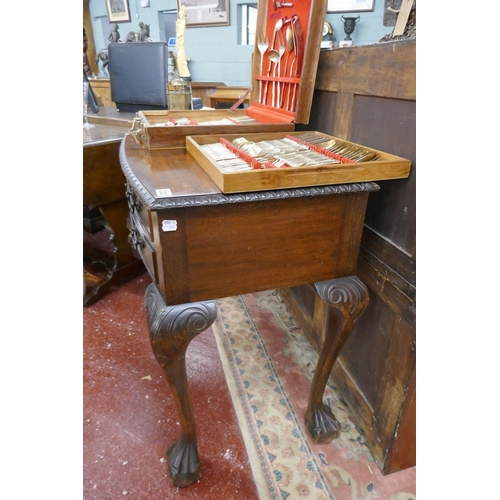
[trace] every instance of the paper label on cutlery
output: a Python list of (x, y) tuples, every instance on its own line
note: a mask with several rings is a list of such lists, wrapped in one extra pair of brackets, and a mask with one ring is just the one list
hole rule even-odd
[(172, 193), (170, 189), (157, 189), (156, 192), (156, 196), (159, 197), (167, 197), (172, 196)]
[(164, 232), (175, 231), (177, 230), (177, 221), (175, 220), (163, 220), (162, 223), (162, 229)]

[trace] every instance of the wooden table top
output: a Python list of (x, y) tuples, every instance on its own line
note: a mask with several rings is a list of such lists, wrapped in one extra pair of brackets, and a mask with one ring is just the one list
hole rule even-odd
[(155, 206), (154, 198), (158, 198), (160, 206), (162, 199), (158, 194), (158, 190), (169, 189), (174, 198), (221, 194), (220, 190), (191, 155), (184, 149), (174, 149), (167, 152), (162, 150), (156, 151), (149, 151), (137, 143), (133, 137), (129, 135), (125, 142), (127, 163), (131, 170), (129, 171), (130, 179), (136, 185), (143, 186), (140, 190), (149, 201), (143, 200), (148, 206)]
[(117, 142), (122, 140), (128, 129), (124, 127), (98, 124), (91, 124), (93, 128), (87, 129), (83, 128), (83, 147), (91, 147), (112, 142)]
[(107, 121), (120, 122), (127, 122), (131, 123), (135, 117), (135, 113), (129, 112), (121, 112), (117, 110), (115, 106), (100, 106), (98, 113), (94, 114), (90, 108), (88, 114), (89, 122), (103, 122)]
[[(221, 191), (195, 159), (184, 149), (149, 151), (138, 143), (132, 136), (128, 136), (122, 145), (123, 153), (121, 158), (122, 168), (127, 178), (135, 187), (138, 195), (148, 209), (159, 209), (193, 205), (214, 205), (247, 201), (283, 198), (295, 198), (352, 192), (376, 191), (380, 188), (374, 182), (364, 182), (333, 186), (318, 186), (270, 191), (225, 194)], [(171, 193), (168, 195), (162, 194), (167, 190)]]
[(112, 142), (117, 142), (122, 140), (128, 130), (131, 128), (135, 114), (129, 113), (118, 112), (114, 106), (99, 107), (99, 112), (95, 115), (89, 108), (88, 119), (91, 128), (87, 129), (83, 128), (83, 147), (95, 146)]

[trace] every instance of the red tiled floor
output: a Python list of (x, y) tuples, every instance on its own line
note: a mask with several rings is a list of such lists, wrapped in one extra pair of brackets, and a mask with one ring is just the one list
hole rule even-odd
[(257, 495), (245, 449), (227, 388), (214, 337), (211, 329), (192, 340), (187, 352), (187, 367), (195, 413), (203, 477), (201, 481), (187, 488), (177, 489), (170, 485), (165, 451), (175, 442), (179, 434), (176, 411), (164, 376), (151, 350), (143, 304), (144, 289), (151, 282), (146, 272), (111, 290), (100, 300), (84, 311), (84, 500), (112, 500), (120, 498), (156, 500), (183, 497), (191, 499), (255, 499)]

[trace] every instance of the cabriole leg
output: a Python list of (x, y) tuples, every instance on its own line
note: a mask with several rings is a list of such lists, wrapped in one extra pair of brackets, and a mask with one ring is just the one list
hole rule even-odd
[(365, 310), (368, 304), (368, 291), (364, 284), (355, 276), (350, 276), (342, 278), (315, 283), (315, 287), (319, 297), (331, 307), (331, 311), (338, 318), (337, 327), (332, 331), (328, 331), (321, 351), (312, 383), (308, 405), (305, 415), (305, 422), (309, 433), (315, 443), (327, 443), (338, 437), (340, 430), (340, 425), (329, 407), (323, 403), (324, 390), (334, 364), (343, 346), (347, 340), (356, 322)]
[(156, 358), (163, 370), (172, 391), (179, 415), (181, 428), (181, 435), (174, 445), (169, 448), (167, 452), (170, 480), (173, 486), (180, 487), (188, 486), (201, 479), (201, 472), (197, 444), (195, 421), (186, 373), (185, 357), (186, 349), (193, 338), (211, 326), (216, 317), (216, 301), (209, 301), (167, 306), (154, 284), (147, 286), (145, 294), (145, 304), (152, 348)]

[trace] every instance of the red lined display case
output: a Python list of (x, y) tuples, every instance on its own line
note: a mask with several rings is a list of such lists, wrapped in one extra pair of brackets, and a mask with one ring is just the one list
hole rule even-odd
[[(296, 124), (307, 124), (309, 120), (322, 36), (322, 29), (327, 7), (326, 0), (277, 2), (270, 0), (258, 2), (257, 28), (252, 66), (252, 83), (249, 104), (246, 109), (220, 110), (209, 110), (141, 111), (136, 118), (136, 132), (149, 150), (187, 149), (216, 184), (223, 193), (244, 192), (285, 188), (382, 180), (408, 177), (411, 165), (408, 160), (350, 143), (351, 147), (364, 148), (377, 157), (372, 161), (353, 162), (347, 159), (339, 163), (333, 160), (330, 164), (311, 164), (294, 168), (279, 168), (269, 162), (263, 165), (250, 159), (255, 171), (224, 171), (219, 164), (205, 154), (201, 145), (220, 142), (222, 137), (230, 139), (259, 137), (259, 140), (281, 138), (294, 133)], [(342, 142), (339, 138), (323, 135), (327, 139)], [(328, 151), (323, 151), (326, 156), (336, 156)]]
[[(249, 106), (245, 109), (223, 110), (151, 111), (138, 111), (136, 128), (149, 150), (185, 148), (185, 137), (190, 135), (231, 134), (258, 132), (278, 132), (295, 130), (295, 123), (307, 124), (309, 120), (322, 36), (322, 29), (327, 8), (327, 0), (320, 0), (279, 2), (261, 0), (258, 5), (257, 30), (252, 66), (252, 80)], [(268, 45), (265, 51), (259, 50), (259, 44), (268, 40)], [(272, 58), (281, 52), (280, 62), (273, 62)], [(171, 120), (184, 122), (186, 124), (171, 126)], [(293, 47), (287, 43), (287, 30), (289, 34), (289, 40), (293, 37)], [(231, 124), (218, 122), (232, 120)]]

